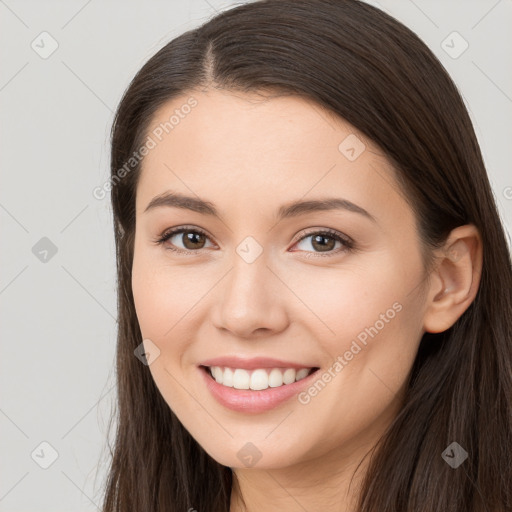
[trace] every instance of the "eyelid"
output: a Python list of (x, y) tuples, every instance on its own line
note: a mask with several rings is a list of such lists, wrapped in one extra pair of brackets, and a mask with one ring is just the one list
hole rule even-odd
[[(293, 252), (304, 252), (310, 257), (325, 257), (334, 256), (348, 251), (355, 250), (355, 243), (352, 238), (335, 229), (329, 228), (314, 227), (301, 230), (294, 238), (292, 247), (309, 237), (315, 235), (326, 235), (342, 243), (343, 247), (335, 251), (328, 251), (324, 253), (311, 251), (290, 251)], [(209, 239), (215, 245), (210, 235), (204, 230), (196, 226), (188, 225), (183, 225), (164, 230), (161, 235), (154, 240), (154, 244), (162, 245), (170, 238), (176, 235), (187, 231), (200, 233)], [(188, 254), (194, 253), (201, 254), (204, 248), (193, 250), (189, 250), (173, 247), (166, 247), (166, 249), (174, 252)]]
[[(211, 236), (204, 230), (196, 226), (188, 225), (183, 225), (172, 228), (169, 228), (163, 231), (153, 242), (158, 245), (162, 245), (170, 238), (176, 235), (187, 231), (200, 233), (206, 237), (215, 245), (213, 241)], [(172, 247), (166, 247), (166, 249), (171, 250), (175, 252), (188, 254), (193, 253), (200, 253), (204, 249), (193, 250), (195, 251)]]
[(348, 244), (353, 244), (354, 242), (350, 237), (337, 230), (331, 228), (313, 227), (301, 230), (294, 238), (293, 244), (295, 245), (296, 243), (301, 241), (309, 236), (317, 234), (325, 234), (340, 238), (344, 242)]
[(335, 257), (341, 254), (355, 251), (356, 249), (354, 240), (350, 237), (339, 231), (331, 228), (316, 228), (308, 228), (298, 233), (294, 240), (292, 247), (313, 235), (325, 235), (328, 237), (340, 242), (342, 247), (332, 251), (322, 252), (296, 250), (291, 252), (304, 252), (303, 257), (310, 258)]

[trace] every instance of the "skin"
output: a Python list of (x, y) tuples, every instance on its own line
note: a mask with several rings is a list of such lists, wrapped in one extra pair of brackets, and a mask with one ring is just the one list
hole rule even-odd
[[(445, 331), (465, 311), (475, 297), (481, 273), (481, 243), (479, 233), (472, 225), (457, 227), (437, 254), (435, 270), (426, 275), (415, 217), (395, 179), (393, 168), (379, 149), (350, 125), (310, 101), (292, 96), (270, 97), (208, 88), (172, 99), (157, 112), (150, 126), (164, 122), (193, 95), (198, 104), (145, 157), (136, 196), (136, 232), (132, 279), (135, 306), (143, 338), (157, 346), (161, 353), (148, 367), (162, 396), (197, 442), (218, 462), (233, 469), (236, 476), (231, 498), (231, 511), (348, 511), (353, 507), (367, 459), (353, 472), (399, 411), (406, 384), (423, 333)], [(254, 415), (227, 410), (210, 395), (196, 367), (204, 360), (221, 355), (268, 356), (318, 366), (324, 373), (347, 351), (358, 334), (377, 322), (396, 303), (402, 307), (310, 402), (304, 405), (294, 397), (272, 410)], [(316, 199), (327, 196), (345, 198), (368, 211), (376, 221), (347, 210), (313, 212), (276, 222), (275, 213), (280, 206), (296, 199)], [(144, 212), (151, 199), (169, 190), (211, 201), (220, 212), (221, 219), (188, 210), (162, 206)], [(209, 235), (187, 253), (175, 253), (167, 248), (188, 249), (182, 233), (159, 245), (154, 242), (166, 229), (185, 225), (201, 229)], [(354, 249), (346, 251), (341, 243), (328, 237), (329, 248), (324, 253), (311, 235), (329, 227), (354, 240)], [(349, 160), (337, 147), (349, 134), (355, 134), (367, 147), (355, 161)], [(248, 235), (254, 238), (264, 252), (249, 264), (235, 250)], [(262, 453), (258, 462), (249, 468), (236, 456), (249, 441)]]

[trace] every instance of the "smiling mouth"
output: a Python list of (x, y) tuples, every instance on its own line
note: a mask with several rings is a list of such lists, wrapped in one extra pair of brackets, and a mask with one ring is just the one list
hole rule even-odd
[(259, 368), (251, 370), (217, 366), (201, 366), (201, 369), (206, 372), (209, 376), (219, 384), (225, 387), (243, 390), (251, 390), (256, 391), (287, 386), (303, 379), (320, 369), (318, 367), (294, 369), (296, 368)]

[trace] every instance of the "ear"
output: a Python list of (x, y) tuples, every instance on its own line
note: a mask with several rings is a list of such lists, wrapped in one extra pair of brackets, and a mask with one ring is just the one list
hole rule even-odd
[(471, 304), (475, 297), (479, 287), (482, 268), (482, 240), (477, 228), (472, 223), (452, 229), (443, 247), (436, 252), (437, 264), (432, 272), (425, 310), (423, 327), (426, 332), (435, 333), (443, 332), (452, 326)]

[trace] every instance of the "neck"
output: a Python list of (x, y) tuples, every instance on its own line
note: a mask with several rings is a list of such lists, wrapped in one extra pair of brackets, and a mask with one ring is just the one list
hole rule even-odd
[(230, 512), (254, 512), (258, 511), (303, 512), (307, 510), (321, 510), (325, 512), (349, 512), (355, 509), (361, 483), (367, 469), (369, 457), (365, 457), (371, 446), (365, 445), (349, 454), (342, 450), (332, 451), (319, 457), (284, 468), (271, 469), (241, 468), (234, 469), (231, 497)]

